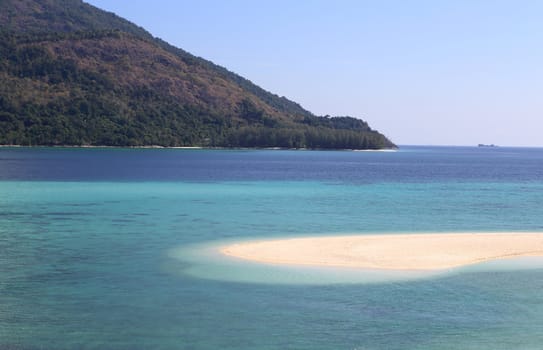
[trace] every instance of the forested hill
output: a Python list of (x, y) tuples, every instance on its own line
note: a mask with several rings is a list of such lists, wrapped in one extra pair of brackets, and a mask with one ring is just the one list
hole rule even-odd
[(113, 14), (94, 7), (79, 0), (0, 0), (0, 144), (36, 145), (183, 146), (228, 147), (270, 147), (344, 149), (389, 148), (394, 146), (386, 137), (370, 128), (365, 121), (349, 117), (318, 117), (286, 98), (270, 93), (226, 69), (155, 38), (143, 29)]

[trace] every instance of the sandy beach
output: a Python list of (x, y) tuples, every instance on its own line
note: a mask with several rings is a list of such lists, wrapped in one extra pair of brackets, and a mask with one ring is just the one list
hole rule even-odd
[(222, 253), (229, 256), (261, 263), (299, 265), (402, 270), (435, 270), (448, 269), (498, 259), (507, 259), (519, 257), (543, 256), (543, 233), (450, 233), (446, 234), (406, 234), (384, 235), (360, 235), (298, 238), (247, 242), (229, 245), (219, 249)]

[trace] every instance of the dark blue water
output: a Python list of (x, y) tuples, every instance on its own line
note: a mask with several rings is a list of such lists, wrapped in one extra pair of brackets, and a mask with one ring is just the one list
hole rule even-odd
[(539, 349), (543, 343), (543, 271), (529, 261), (506, 269), (476, 268), (420, 279), (376, 279), (367, 284), (363, 278), (339, 278), (332, 272), (307, 271), (299, 273), (235, 264), (193, 249), (223, 241), (316, 234), (469, 231), (543, 231), (543, 149), (491, 148), (406, 147), (397, 152), (244, 151), (217, 150), (0, 148), (0, 348), (15, 349), (486, 349)]
[(300, 151), (202, 150), (159, 149), (101, 149), (15, 148), (3, 149), (0, 153), (0, 180), (31, 181), (245, 181), (302, 181), (307, 180), (349, 182), (395, 182), (484, 181), (539, 181), (543, 175), (543, 150), (538, 148), (483, 148), (461, 147), (405, 147), (399, 152)]

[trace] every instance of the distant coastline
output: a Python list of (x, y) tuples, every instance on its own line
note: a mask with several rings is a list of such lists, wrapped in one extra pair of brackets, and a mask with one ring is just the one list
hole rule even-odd
[(71, 148), (75, 149), (79, 148), (84, 149), (174, 149), (199, 150), (197, 149), (206, 150), (288, 150), (311, 151), (341, 151), (364, 152), (396, 152), (400, 147), (392, 148), (370, 149), (339, 149), (317, 148), (293, 148), (271, 147), (214, 147), (192, 146), (163, 146), (157, 145), (135, 146), (119, 146), (97, 145), (0, 145), (0, 148)]

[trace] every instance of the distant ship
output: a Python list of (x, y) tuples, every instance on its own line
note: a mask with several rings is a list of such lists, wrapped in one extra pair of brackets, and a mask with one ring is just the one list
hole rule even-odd
[(478, 144), (478, 147), (498, 147), (494, 144)]

